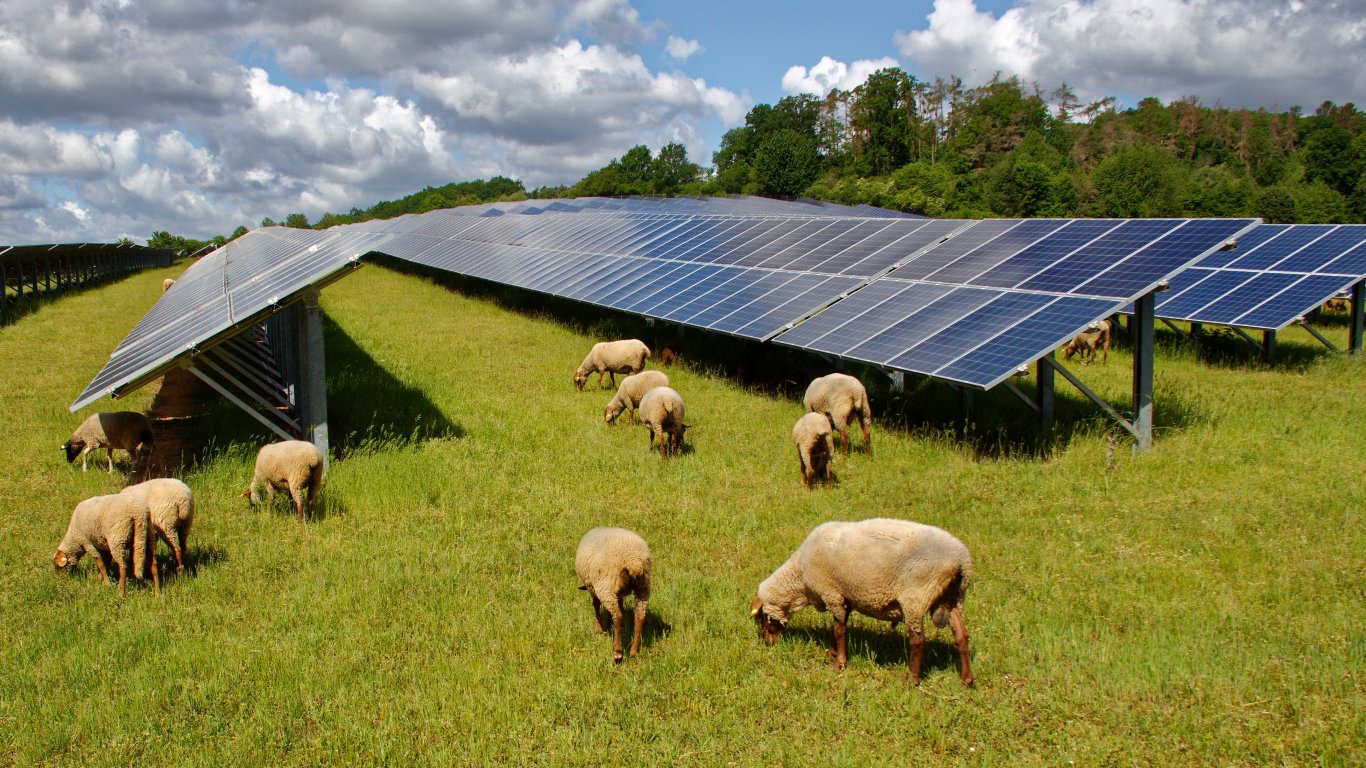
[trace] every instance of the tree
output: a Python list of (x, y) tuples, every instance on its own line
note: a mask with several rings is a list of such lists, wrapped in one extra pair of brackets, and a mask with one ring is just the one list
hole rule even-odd
[(801, 195), (816, 179), (820, 171), (820, 158), (814, 137), (788, 129), (771, 133), (760, 144), (755, 159), (754, 178), (758, 185), (760, 194), (777, 197), (795, 197)]
[(686, 149), (681, 143), (674, 142), (664, 146), (655, 159), (653, 170), (653, 181), (656, 194), (675, 194), (682, 186), (696, 180), (701, 171), (698, 165), (688, 160)]
[(876, 71), (854, 90), (854, 100), (850, 106), (850, 124), (853, 136), (853, 150), (861, 170), (872, 175), (883, 175), (889, 173), (910, 160), (909, 150), (912, 138), (918, 125), (914, 92), (914, 78), (898, 68), (885, 68)]
[(1120, 149), (1100, 162), (1091, 177), (1101, 200), (1103, 215), (1119, 217), (1140, 217), (1173, 216), (1179, 214), (1180, 172), (1173, 157), (1161, 148), (1145, 145), (1132, 145)]
[(618, 163), (619, 175), (624, 194), (648, 194), (653, 191), (654, 160), (650, 149), (644, 145), (638, 145), (628, 150)]
[(277, 226), (276, 222), (274, 222), (270, 217), (266, 217), (262, 219), (260, 226), (263, 228)]
[(1258, 194), (1253, 207), (1255, 215), (1262, 218), (1267, 224), (1280, 224), (1293, 223), (1297, 222), (1296, 206), (1294, 198), (1289, 192), (1280, 187), (1271, 187)]
[(248, 234), (249, 230), (244, 226), (239, 225), (232, 233), (229, 239), (234, 240), (244, 235)]
[(309, 223), (305, 214), (301, 213), (291, 213), (287, 215), (284, 226), (292, 228), (297, 228), (304, 229), (309, 228)]

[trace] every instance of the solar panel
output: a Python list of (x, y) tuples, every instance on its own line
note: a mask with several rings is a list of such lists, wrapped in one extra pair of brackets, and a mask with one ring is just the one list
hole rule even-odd
[(73, 412), (107, 394), (116, 395), (138, 382), (159, 375), (174, 365), (177, 359), (198, 353), (248, 327), (255, 319), (291, 302), (303, 290), (334, 278), (389, 237), (378, 233), (266, 228), (247, 234), (204, 257), (181, 275), (172, 291), (166, 292), (112, 353), (111, 358), (71, 406)]
[(1366, 225), (1260, 225), (1239, 238), (1237, 249), (1213, 253), (1171, 280), (1170, 290), (1157, 295), (1156, 316), (1163, 318), (1277, 331), (1287, 326), (1349, 286), (1366, 279)]
[(923, 250), (881, 277), (774, 339), (777, 344), (808, 349), (988, 389), (1063, 343), (1091, 322), (1112, 313), (1256, 224), (1254, 219), (1223, 220), (990, 220), (963, 225), (946, 241)]

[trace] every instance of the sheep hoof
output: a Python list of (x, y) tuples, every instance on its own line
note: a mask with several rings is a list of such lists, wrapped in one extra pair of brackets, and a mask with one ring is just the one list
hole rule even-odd
[(613, 653), (613, 659), (614, 663), (619, 664), (623, 662), (623, 654), (619, 651)]

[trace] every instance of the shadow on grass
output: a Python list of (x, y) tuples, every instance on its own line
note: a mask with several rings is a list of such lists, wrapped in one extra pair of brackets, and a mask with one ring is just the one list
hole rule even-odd
[[(1278, 339), (1275, 348), (1274, 358), (1269, 361), (1263, 356), (1261, 348), (1239, 335), (1232, 328), (1207, 326), (1195, 337), (1184, 337), (1168, 329), (1155, 331), (1155, 343), (1170, 353), (1187, 354), (1205, 365), (1237, 370), (1253, 368), (1303, 372), (1315, 363), (1334, 352), (1316, 341), (1289, 341)], [(1260, 332), (1248, 331), (1254, 340), (1260, 341)], [(1316, 321), (1315, 326), (1324, 326), (1333, 324)]]
[[(852, 619), (847, 626), (846, 649), (850, 658), (869, 658), (878, 667), (901, 667), (909, 672), (909, 642), (904, 625), (899, 623), (894, 626), (889, 622), (860, 621), (856, 624)], [(941, 639), (930, 623), (926, 622), (927, 629), (921, 673), (923, 678), (938, 670), (948, 670), (957, 675), (959, 658), (956, 645), (950, 640)], [(801, 628), (787, 630), (784, 634), (784, 642), (789, 635), (797, 642), (811, 643), (830, 652), (833, 642), (833, 626), (822, 629)]]
[(178, 574), (173, 553), (163, 544), (157, 548), (156, 563), (160, 569), (163, 586), (182, 578), (197, 578), (200, 567), (214, 566), (229, 559), (227, 551), (216, 545), (200, 545), (196, 543), (190, 545), (184, 552), (184, 571)]
[[(327, 362), (328, 428), (333, 458), (342, 459), (353, 450), (370, 445), (402, 446), (439, 438), (463, 437), (466, 430), (446, 417), (421, 389), (405, 384), (385, 369), (330, 320), (325, 319), (324, 328)], [(210, 457), (245, 445), (254, 457), (255, 447), (278, 441), (280, 437), (246, 415), (189, 372), (175, 368), (164, 377), (149, 414), (153, 424), (156, 450), (146, 470), (132, 478), (133, 483), (148, 477), (172, 476), (206, 462)]]
[[(697, 330), (662, 321), (651, 324), (644, 317), (433, 269), (383, 256), (374, 256), (374, 263), (394, 271), (424, 278), (463, 295), (488, 300), (511, 312), (564, 325), (576, 332), (596, 338), (641, 338), (653, 349), (652, 366), (659, 365), (666, 345), (678, 354), (677, 364), (702, 374), (728, 378), (750, 393), (800, 404), (810, 380), (840, 369), (834, 360), (812, 352)], [(940, 381), (907, 375), (903, 392), (892, 391), (890, 378), (878, 367), (846, 362), (842, 370), (859, 378), (866, 385), (877, 421), (874, 432), (890, 429), (929, 439), (940, 439), (962, 444), (976, 459), (1046, 459), (1077, 436), (1094, 434), (1098, 428), (1112, 434), (1127, 435), (1095, 405), (1057, 377), (1054, 428), (1042, 431), (1037, 413), (1002, 385), (989, 392), (973, 392), (966, 411), (962, 394)], [(1154, 427), (1178, 430), (1206, 419), (1206, 412), (1197, 397), (1179, 391), (1162, 393)], [(1113, 348), (1122, 349), (1130, 345), (1122, 332), (1116, 334)], [(1130, 403), (1112, 403), (1122, 415), (1132, 407)]]
[[(647, 610), (641, 638), (640, 652), (644, 653), (659, 642), (668, 638), (673, 628), (657, 611)], [(623, 649), (629, 649), (633, 639), (634, 630), (633, 609), (629, 609), (623, 599), (622, 636)], [(610, 640), (612, 629), (611, 618), (606, 609), (597, 611), (598, 634), (606, 637)]]

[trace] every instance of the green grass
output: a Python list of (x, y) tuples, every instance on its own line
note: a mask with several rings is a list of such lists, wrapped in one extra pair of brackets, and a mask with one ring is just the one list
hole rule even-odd
[[(325, 291), (333, 460), (321, 518), (301, 528), (285, 504), (250, 512), (240, 497), (264, 432), (221, 401), (174, 426), (198, 451), (184, 478), (197, 493), (190, 576), (167, 579), (158, 598), (139, 585), (121, 602), (86, 561), (74, 576), (54, 574), (49, 560), (79, 499), (118, 490), (126, 476), (69, 467), (57, 447), (89, 411), (152, 407), (148, 390), (71, 415), (66, 408), (178, 269), (154, 270), (54, 302), (0, 330), (0, 415), (7, 427), (0, 463), (0, 764), (35, 765), (872, 765), (1357, 765), (1366, 753), (1366, 542), (1362, 532), (1365, 401), (1361, 360), (1322, 352), (1298, 329), (1282, 334), (1280, 364), (1268, 366), (1219, 335), (1199, 349), (1162, 332), (1157, 356), (1158, 436), (1154, 450), (1135, 457), (1094, 410), (1060, 383), (1056, 440), (1035, 440), (1026, 408), (1008, 392), (977, 396), (966, 442), (953, 436), (958, 398), (940, 384), (917, 383), (901, 396), (874, 385), (874, 453), (837, 462), (837, 487), (802, 491), (789, 429), (801, 412), (797, 381), (821, 362), (687, 335), (688, 364), (668, 372), (687, 402), (691, 452), (666, 463), (647, 451), (644, 430), (601, 423), (609, 390), (574, 391), (569, 376), (594, 339), (654, 329), (528, 297), (509, 305), (373, 266)], [(922, 688), (907, 688), (905, 636), (862, 616), (851, 621), (849, 669), (837, 674), (828, 661), (829, 616), (802, 611), (779, 646), (762, 647), (746, 610), (755, 588), (821, 520), (898, 516), (946, 527), (973, 550), (977, 576), (966, 601), (977, 687), (961, 687), (950, 634), (931, 628)], [(589, 597), (576, 589), (572, 555), (582, 532), (595, 525), (629, 526), (651, 543), (656, 583), (641, 657), (614, 667), (608, 637), (591, 631)], [(1129, 355), (1118, 347), (1107, 366), (1072, 367), (1113, 403), (1127, 400)], [(761, 387), (725, 374), (737, 355), (800, 372)], [(1346, 326), (1324, 321), (1322, 328), (1343, 345)]]

